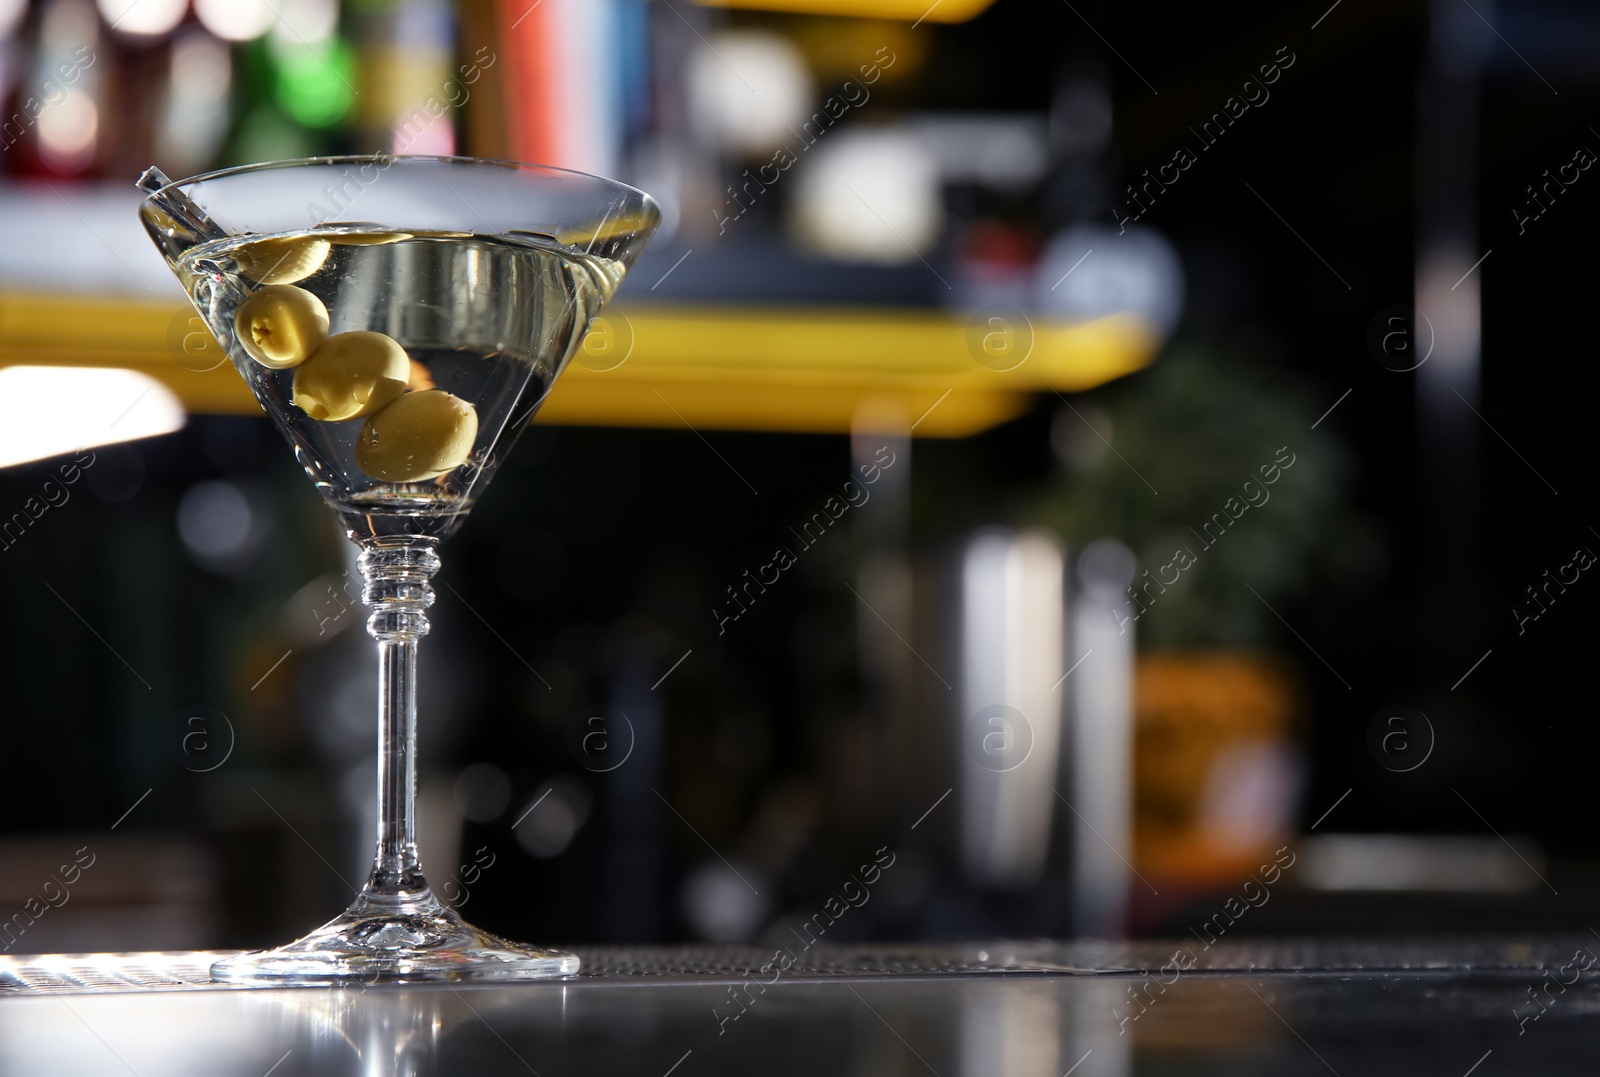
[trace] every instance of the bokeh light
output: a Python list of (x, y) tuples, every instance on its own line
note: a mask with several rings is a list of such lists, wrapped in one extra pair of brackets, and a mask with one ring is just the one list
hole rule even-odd
[(249, 41), (267, 32), (276, 20), (275, 12), (261, 0), (195, 0), (194, 5), (196, 14), (205, 28), (222, 39), (232, 41)]
[(795, 222), (798, 237), (815, 252), (846, 260), (891, 264), (912, 262), (930, 250), (939, 236), (943, 214), (936, 163), (918, 138), (909, 131), (846, 129), (817, 142), (806, 170), (798, 175)]
[(223, 480), (210, 480), (192, 486), (180, 500), (177, 515), (177, 526), (180, 537), (187, 548), (206, 567), (223, 570), (237, 567), (247, 560), (259, 544), (260, 525), (246, 495), (233, 483)]
[[(112, 30), (129, 35), (155, 37), (167, 34), (181, 22), (188, 8), (188, 0), (98, 0), (98, 8)], [(233, 0), (246, 6), (253, 0)]]
[(311, 47), (302, 46), (285, 48), (279, 52), (279, 69), (274, 89), (277, 102), (290, 117), (310, 127), (329, 127), (347, 116), (353, 102), (355, 69), (352, 51), (345, 42), (336, 39)]
[(0, 39), (8, 38), (16, 31), (28, 9), (28, 0), (0, 0)]
[[(313, 45), (332, 36), (338, 25), (339, 7), (337, 0), (275, 0), (277, 17), (271, 29), (274, 42), (284, 45)], [(235, 2), (249, 2), (249, 0), (235, 0)]]
[[(127, 369), (19, 365), (0, 369), (0, 466), (8, 466), (77, 450), (173, 432), (183, 427), (186, 417), (182, 404), (166, 386), (147, 375)], [(41, 402), (62, 401), (59, 407), (41, 406)]]
[(40, 113), (37, 123), (41, 158), (54, 170), (65, 173), (81, 171), (94, 160), (99, 130), (99, 110), (92, 98), (82, 90), (68, 90), (60, 100)]
[(802, 53), (791, 41), (777, 34), (753, 31), (735, 31), (718, 34), (713, 42), (692, 57), (689, 73), (689, 94), (692, 113), (706, 125), (713, 138), (740, 152), (768, 152), (781, 143), (792, 143), (794, 138), (789, 129), (799, 125), (809, 114), (814, 84)]
[(560, 855), (587, 821), (592, 808), (593, 798), (586, 785), (576, 778), (566, 775), (557, 775), (544, 783), (524, 811), (524, 818), (516, 824), (517, 840), (524, 850), (536, 859), (548, 859)]
[(202, 29), (194, 28), (181, 34), (174, 43), (171, 52), (169, 83), (157, 129), (157, 144), (160, 159), (178, 172), (191, 173), (202, 170), (226, 134), (229, 120), (229, 97), (232, 81), (232, 55), (228, 45)]

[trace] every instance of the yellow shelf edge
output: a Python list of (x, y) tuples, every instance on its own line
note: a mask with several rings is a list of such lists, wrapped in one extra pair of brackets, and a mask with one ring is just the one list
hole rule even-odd
[[(1154, 330), (1136, 317), (1114, 316), (1074, 325), (1040, 322), (1016, 327), (1016, 340), (1032, 343), (1023, 361), (1004, 371), (978, 363), (979, 341), (962, 318), (942, 311), (817, 307), (629, 307), (625, 304), (602, 315), (606, 323), (568, 367), (540, 413), (548, 423), (845, 433), (862, 404), (888, 397), (913, 419), (927, 411), (917, 436), (958, 437), (980, 432), (1020, 414), (1035, 391), (1079, 392), (1136, 371), (1151, 362), (1160, 340)], [(143, 371), (170, 387), (192, 413), (253, 414), (259, 407), (190, 309), (169, 301), (0, 292), (0, 366), (23, 364), (116, 366)]]

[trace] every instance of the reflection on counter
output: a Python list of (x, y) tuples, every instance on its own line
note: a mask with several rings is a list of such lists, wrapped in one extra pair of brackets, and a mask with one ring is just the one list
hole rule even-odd
[[(606, 970), (565, 983), (505, 986), (399, 986), (309, 990), (212, 989), (195, 984), (215, 954), (104, 956), (86, 961), (46, 958), (26, 967), (0, 960), (0, 1069), (7, 1073), (100, 1074), (115, 1066), (176, 1077), (204, 1073), (384, 1074), (641, 1072), (911, 1074), (927, 1071), (945, 1077), (1127, 1077), (1136, 1072), (1414, 1072), (1443, 1057), (1467, 1067), (1492, 1052), (1501, 1066), (1530, 1061), (1544, 1074), (1589, 1072), (1589, 1021), (1600, 1009), (1585, 993), (1566, 992), (1525, 1034), (1512, 1011), (1542, 967), (1572, 952), (1571, 943), (1535, 947), (1274, 947), (1234, 948), (1221, 962), (1238, 971), (1160, 971), (1160, 948), (1104, 948), (1098, 957), (1124, 960), (1124, 972), (1049, 971), (1047, 958), (1086, 961), (1089, 950), (1033, 948), (1033, 971), (998, 975), (998, 957), (1029, 963), (1026, 947), (1007, 955), (999, 943), (967, 952), (968, 972), (953, 972), (953, 951), (901, 949), (887, 968), (861, 970), (872, 951), (830, 950), (833, 972), (799, 971), (770, 988), (738, 1023), (720, 1025), (713, 1015), (729, 998), (728, 978), (751, 951), (688, 948), (585, 952), (585, 967)], [(1295, 965), (1332, 972), (1318, 975), (1280, 971)]]

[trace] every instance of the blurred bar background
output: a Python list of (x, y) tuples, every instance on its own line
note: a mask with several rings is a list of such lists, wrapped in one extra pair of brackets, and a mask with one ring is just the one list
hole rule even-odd
[[(1600, 909), (1600, 872), (1580, 767), (1598, 745), (1580, 693), (1593, 600), (1558, 568), (1595, 543), (1578, 415), (1596, 386), (1581, 318), (1594, 270), (1558, 241), (1594, 227), (1600, 203), (1575, 189), (1548, 227), (1525, 222), (1541, 171), (1600, 141), (1593, 130), (1600, 15), (1558, 0), (1459, 11), (1450, 2), (1164, 11), (1156, 34), (1134, 8), (1034, 0), (0, 0), (0, 793), (0, 945), (14, 952), (257, 946), (294, 936), (343, 906), (369, 852), (376, 672), (350, 550), (138, 228), (133, 179), (152, 162), (174, 176), (274, 158), (380, 151), (521, 159), (618, 176), (655, 196), (668, 220), (449, 553), (422, 668), (423, 855), (435, 888), (488, 930), (547, 942), (782, 941), (823, 926), (830, 940), (1582, 928)], [(48, 916), (23, 910), (85, 848), (94, 862)], [(844, 916), (835, 896), (880, 853), (894, 862)], [(1221, 923), (1213, 914), (1253, 879), (1272, 897)]]

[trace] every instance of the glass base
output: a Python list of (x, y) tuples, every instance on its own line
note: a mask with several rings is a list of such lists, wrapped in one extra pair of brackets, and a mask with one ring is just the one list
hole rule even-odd
[(312, 986), (345, 983), (389, 983), (541, 980), (575, 975), (581, 965), (577, 955), (521, 946), (475, 928), (425, 890), (421, 897), (392, 898), (363, 894), (345, 913), (293, 943), (273, 950), (249, 952), (214, 963), (210, 976), (217, 982), (289, 986)]

